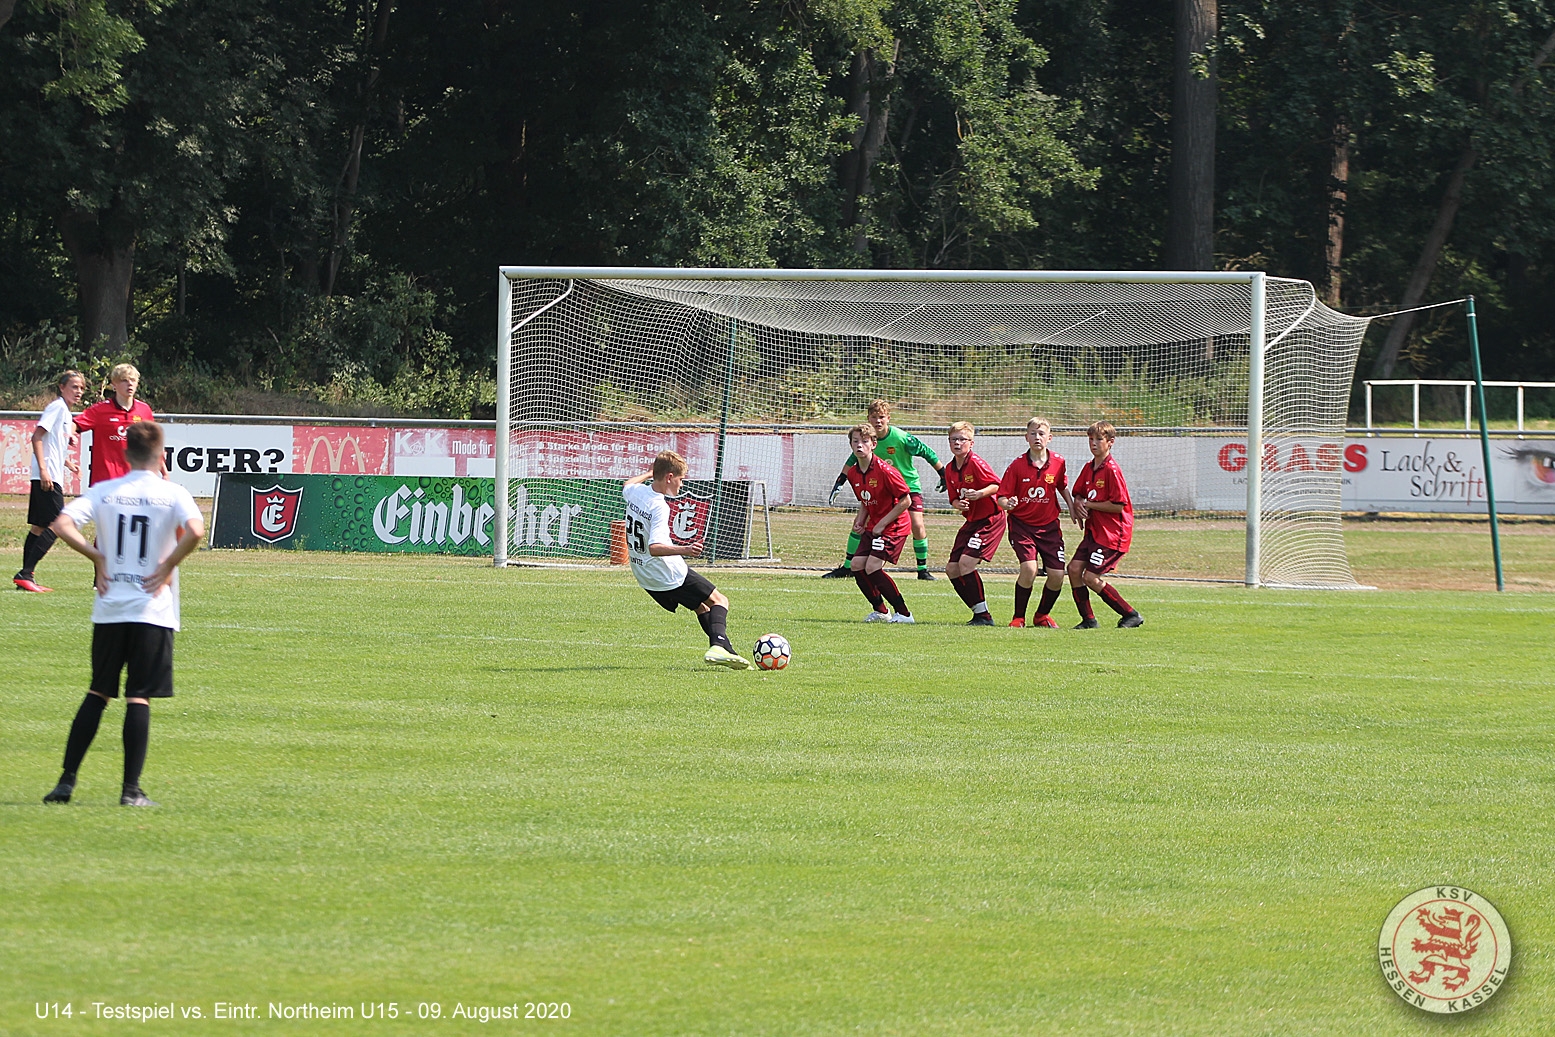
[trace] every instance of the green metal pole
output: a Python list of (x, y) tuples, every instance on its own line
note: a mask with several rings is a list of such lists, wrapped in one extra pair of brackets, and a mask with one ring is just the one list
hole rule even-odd
[(1495, 568), (1497, 591), (1505, 591), (1502, 557), (1499, 540), (1498, 519), (1493, 484), (1491, 453), (1488, 431), (1486, 406), (1474, 299), (1471, 294), (1466, 300), (1466, 313), (1468, 334), (1478, 401), (1479, 423), (1487, 501)]
[(718, 532), (722, 493), (723, 472), (728, 423), (731, 406), (737, 329), (737, 321), (731, 317), (721, 417), (716, 448), (713, 499), (704, 555), (710, 563), (716, 559), (716, 538)]

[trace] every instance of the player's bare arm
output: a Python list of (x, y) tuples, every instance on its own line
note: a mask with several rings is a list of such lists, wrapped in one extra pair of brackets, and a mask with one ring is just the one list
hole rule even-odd
[(623, 485), (628, 486), (641, 484), (650, 481), (653, 476), (651, 470), (640, 475), (631, 478), (625, 481)]
[[(38, 469), (40, 476), (39, 481), (43, 490), (50, 492), (53, 488), (53, 483), (49, 475), (49, 471), (44, 452), (44, 445), (49, 432), (40, 426), (34, 428), (31, 438), (32, 449), (37, 462)], [(67, 460), (67, 465), (71, 463)]]
[(679, 545), (664, 543), (651, 543), (648, 549), (650, 555), (657, 557), (675, 556), (690, 557), (700, 557), (704, 549), (704, 541), (699, 540), (683, 545)]
[(96, 590), (99, 595), (105, 595), (109, 588), (106, 555), (84, 537), (68, 515), (62, 514), (55, 519), (50, 528), (58, 537), (74, 550), (91, 560), (94, 565)]

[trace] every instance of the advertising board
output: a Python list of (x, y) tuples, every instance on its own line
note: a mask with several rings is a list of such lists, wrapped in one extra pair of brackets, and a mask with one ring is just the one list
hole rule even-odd
[[(495, 480), (470, 477), (222, 473), (218, 480), (210, 545), (220, 548), (274, 547), (288, 549), (388, 553), (433, 553), (477, 556), (492, 554)], [(610, 555), (610, 523), (625, 516), (620, 483), (613, 480), (526, 479), (516, 485), (510, 519), (510, 553), (519, 558), (601, 558)], [(707, 538), (712, 516), (712, 484), (688, 480), (683, 495), (670, 499), (672, 536), (680, 544)], [(749, 484), (725, 482), (716, 535), (719, 558), (743, 557), (748, 526)]]

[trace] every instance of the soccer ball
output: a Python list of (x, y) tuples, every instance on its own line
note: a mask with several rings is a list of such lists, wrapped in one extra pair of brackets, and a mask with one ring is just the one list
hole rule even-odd
[(786, 638), (777, 633), (769, 633), (759, 637), (754, 649), (754, 657), (757, 666), (764, 670), (780, 670), (788, 665), (791, 655), (790, 645)]

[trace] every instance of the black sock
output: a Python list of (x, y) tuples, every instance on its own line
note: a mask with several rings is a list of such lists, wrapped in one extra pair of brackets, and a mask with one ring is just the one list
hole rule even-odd
[(986, 600), (986, 591), (979, 570), (974, 570), (965, 578), (972, 589), (973, 600), (968, 603), (974, 607)]
[(56, 534), (50, 529), (45, 529), (43, 533), (39, 534), (28, 533), (25, 539), (22, 571), (29, 576), (33, 575), (37, 564), (49, 550), (57, 538)]
[(706, 614), (707, 621), (705, 628), (710, 639), (710, 647), (716, 645), (732, 652), (733, 647), (727, 636), (727, 624), (728, 610), (726, 606), (712, 605)]
[(1061, 587), (1057, 589), (1050, 589), (1045, 586), (1039, 603), (1038, 616), (1049, 614), (1053, 606), (1061, 594)]
[(70, 731), (63, 763), (63, 771), (73, 775), (77, 771), (97, 732), (100, 720), (107, 704), (106, 700), (95, 694), (88, 693), (79, 708)]
[(138, 703), (128, 703), (123, 727), (124, 763), (123, 785), (125, 789), (138, 788), (148, 746), (150, 710), (148, 704)]
[(694, 613), (699, 624), (704, 632), (710, 639), (710, 647), (713, 642), (711, 640), (713, 633), (711, 625), (711, 618), (710, 613)]
[(1024, 618), (1027, 610), (1030, 597), (1033, 587), (1021, 586), (1018, 581), (1015, 589), (1014, 608), (1013, 616), (1019, 618)]
[(857, 585), (877, 611), (883, 611), (884, 599), (874, 584), (874, 580), (862, 570), (852, 570)]
[(873, 572), (872, 577), (876, 590), (885, 600), (889, 602), (896, 612), (904, 616), (910, 615), (897, 584), (886, 570), (882, 569)]

